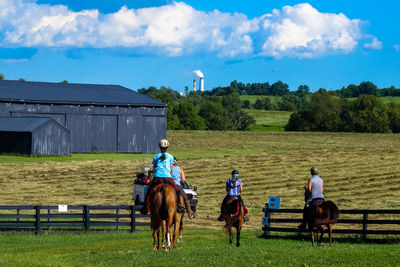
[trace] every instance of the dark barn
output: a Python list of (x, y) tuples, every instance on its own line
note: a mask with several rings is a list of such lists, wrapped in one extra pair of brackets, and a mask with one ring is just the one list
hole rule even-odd
[(53, 83), (0, 80), (0, 117), (32, 117), (51, 118), (61, 126), (66, 128), (70, 133), (71, 153), (104, 152), (139, 153), (153, 153), (158, 151), (158, 141), (166, 136), (166, 104), (121, 86), (111, 85)]

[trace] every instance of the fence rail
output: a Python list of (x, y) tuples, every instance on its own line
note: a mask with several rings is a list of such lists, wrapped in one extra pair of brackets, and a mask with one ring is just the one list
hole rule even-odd
[[(123, 226), (129, 228), (131, 232), (136, 231), (136, 226), (150, 226), (149, 220), (140, 218), (150, 218), (150, 215), (142, 215), (136, 212), (142, 207), (133, 205), (107, 206), (101, 206), (75, 205), (67, 206), (67, 211), (60, 210), (58, 206), (51, 206), (9, 205), (7, 206), (0, 206), (0, 230), (24, 229), (29, 230), (34, 230), (37, 234), (44, 228), (61, 229), (65, 228), (78, 229), (85, 231), (90, 231), (93, 226), (98, 229), (114, 227), (118, 230)], [(139, 221), (136, 219), (142, 219)]]
[[(370, 234), (389, 235), (400, 235), (400, 220), (398, 219), (369, 219), (369, 215), (400, 215), (400, 210), (340, 210), (341, 215), (345, 214), (360, 215), (360, 218), (354, 219), (339, 219), (336, 224), (348, 224), (355, 225), (355, 229), (338, 229), (334, 226), (333, 232), (343, 234), (358, 234), (365, 238)], [(296, 225), (302, 222), (301, 218), (296, 219), (290, 218), (272, 218), (272, 213), (299, 214), (302, 216), (303, 210), (301, 209), (274, 209), (268, 208), (268, 202), (266, 206), (262, 211), (266, 213), (263, 219), (263, 227), (264, 235), (267, 236), (272, 232), (304, 232), (307, 230), (298, 229)], [(386, 230), (378, 229), (369, 230), (368, 227), (370, 225), (392, 225), (399, 226), (397, 229)], [(294, 227), (280, 227), (278, 226), (283, 223), (290, 224), (295, 224)], [(275, 226), (271, 226), (272, 223)]]

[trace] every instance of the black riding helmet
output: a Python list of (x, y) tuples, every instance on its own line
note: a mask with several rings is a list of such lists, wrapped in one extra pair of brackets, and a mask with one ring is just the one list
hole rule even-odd
[(233, 175), (231, 176), (235, 175), (238, 175), (240, 173), (236, 170), (233, 170), (231, 174)]

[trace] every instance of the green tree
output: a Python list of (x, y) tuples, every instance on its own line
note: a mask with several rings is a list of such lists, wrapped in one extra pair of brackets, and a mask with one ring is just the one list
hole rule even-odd
[(173, 107), (172, 105), (168, 105), (167, 108), (167, 129), (170, 130), (175, 130), (180, 128), (179, 119), (177, 115), (173, 113)]
[(200, 109), (199, 114), (205, 121), (207, 129), (210, 130), (227, 130), (231, 128), (229, 118), (226, 114), (224, 108), (220, 102), (208, 101), (207, 101), (202, 104)]
[(388, 105), (387, 103), (388, 116), (390, 124), (390, 129), (391, 129), (393, 133), (400, 133), (400, 104), (393, 103), (389, 103)]
[(4, 76), (1, 72), (0, 75), (0, 80), (4, 80)]
[(390, 126), (389, 119), (386, 107), (382, 101), (378, 97), (371, 95), (361, 95), (353, 102), (353, 114), (352, 118), (355, 131), (360, 132), (381, 132), (383, 133), (390, 132)]
[(241, 107), (245, 109), (250, 109), (251, 105), (250, 101), (248, 100), (245, 100), (241, 101)]
[(186, 102), (178, 102), (180, 103), (173, 104), (172, 111), (172, 113), (178, 117), (179, 121), (179, 125), (177, 129), (184, 130), (202, 130), (206, 128), (206, 126), (203, 118), (202, 118), (198, 115), (197, 111), (194, 106), (190, 103)]

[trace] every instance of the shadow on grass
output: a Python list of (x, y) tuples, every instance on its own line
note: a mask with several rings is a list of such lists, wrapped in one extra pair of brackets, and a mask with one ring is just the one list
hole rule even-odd
[[(392, 236), (388, 237), (384, 236), (373, 237), (369, 236), (365, 239), (359, 235), (351, 235), (335, 234), (333, 238), (333, 242), (344, 243), (360, 243), (383, 244), (391, 244), (400, 243), (400, 237), (396, 237)], [(311, 242), (311, 239), (309, 233), (285, 234), (272, 234), (266, 235), (263, 233), (258, 236), (258, 238), (268, 239), (283, 240), (291, 240), (306, 241)], [(325, 233), (323, 239), (324, 242), (329, 242), (327, 233)]]

